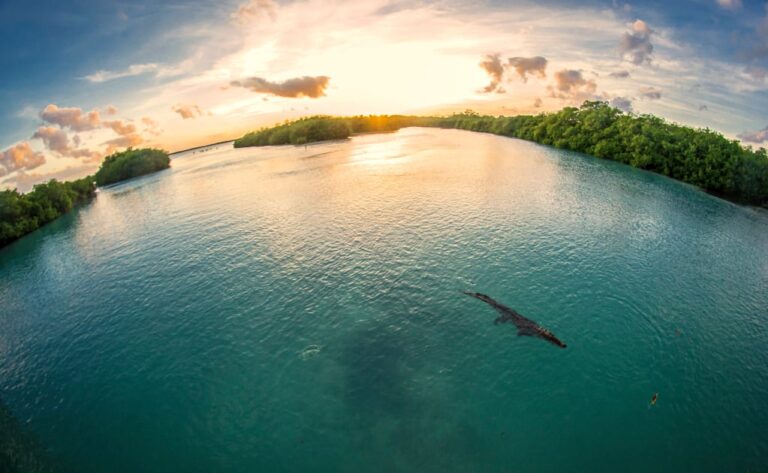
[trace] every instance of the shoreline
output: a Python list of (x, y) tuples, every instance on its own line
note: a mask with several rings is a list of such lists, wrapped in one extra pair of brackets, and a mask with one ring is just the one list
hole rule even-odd
[(169, 155), (179, 154), (204, 148), (218, 145), (230, 142), (234, 142), (237, 138), (230, 139), (221, 141), (213, 143), (206, 144), (177, 151), (169, 152)]

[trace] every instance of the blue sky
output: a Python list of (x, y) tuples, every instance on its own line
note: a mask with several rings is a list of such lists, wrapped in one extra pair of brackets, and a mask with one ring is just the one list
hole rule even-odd
[(0, 186), (26, 188), (49, 177), (74, 178), (93, 171), (105, 154), (130, 146), (160, 146), (172, 150), (237, 136), (248, 129), (311, 113), (446, 113), (467, 108), (494, 114), (536, 113), (555, 110), (588, 99), (602, 99), (637, 113), (652, 113), (693, 126), (712, 128), (756, 147), (768, 142), (768, 15), (767, 2), (742, 0), (636, 1), (603, 0), (565, 1), (406, 2), (398, 0), (194, 1), (1, 1), (0, 9), (0, 145)]

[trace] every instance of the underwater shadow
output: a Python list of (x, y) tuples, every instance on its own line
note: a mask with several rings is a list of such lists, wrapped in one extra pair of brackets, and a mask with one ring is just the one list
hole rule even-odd
[(0, 473), (46, 473), (61, 472), (62, 469), (54, 467), (52, 462), (44, 448), (37, 441), (21, 424), (13, 415), (4, 403), (0, 399)]

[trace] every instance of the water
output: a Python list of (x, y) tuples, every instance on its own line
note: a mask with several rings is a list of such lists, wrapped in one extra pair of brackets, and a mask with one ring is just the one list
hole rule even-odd
[[(232, 149), (225, 144), (209, 152), (176, 156), (170, 170), (102, 190), (95, 202), (0, 251), (0, 400), (63, 470), (78, 472), (359, 472), (766, 471), (768, 459), (768, 216), (762, 211), (736, 206), (670, 180), (613, 163), (506, 138), (467, 132), (416, 128), (305, 147)], [(493, 326), (493, 309), (459, 291), (483, 291), (540, 323), (569, 345), (564, 351), (538, 339), (516, 336), (512, 325)], [(648, 407), (654, 392), (659, 392), (658, 404)]]

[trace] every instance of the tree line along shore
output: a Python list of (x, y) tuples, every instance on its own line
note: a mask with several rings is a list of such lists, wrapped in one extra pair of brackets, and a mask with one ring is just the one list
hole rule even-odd
[[(739, 203), (768, 208), (768, 156), (764, 148), (754, 150), (709, 129), (696, 129), (672, 123), (651, 115), (637, 115), (620, 111), (603, 102), (587, 101), (580, 107), (567, 107), (557, 112), (534, 115), (504, 116), (481, 115), (470, 111), (443, 117), (396, 115), (378, 115), (345, 117), (313, 116), (287, 122), (248, 133), (234, 142), (234, 148), (279, 145), (303, 145), (315, 142), (346, 139), (355, 134), (390, 132), (414, 126), (469, 130), (516, 138), (616, 161), (667, 176), (696, 186), (708, 192)], [(0, 191), (0, 248), (93, 198), (97, 186), (102, 186), (168, 168), (170, 160), (167, 152), (157, 149), (130, 149), (107, 157), (96, 174), (75, 181), (61, 182), (54, 180), (34, 186), (31, 192), (22, 194), (15, 190)]]
[(94, 175), (71, 181), (61, 182), (54, 179), (42, 184), (35, 185), (32, 191), (25, 194), (19, 193), (16, 189), (0, 191), (0, 248), (65, 214), (77, 205), (90, 201), (95, 195), (97, 185), (102, 186), (161, 170), (170, 167), (170, 158), (164, 150), (148, 149), (131, 149), (111, 155), (105, 158), (99, 169)]
[(667, 176), (696, 186), (708, 192), (739, 203), (768, 208), (768, 156), (764, 148), (755, 150), (710, 129), (696, 129), (668, 122), (656, 116), (625, 113), (603, 102), (587, 101), (580, 108), (568, 107), (556, 112), (536, 115), (502, 116), (480, 115), (471, 111), (444, 117), (404, 116), (400, 115), (340, 117), (320, 116), (309, 117), (248, 133), (233, 143), (235, 147), (293, 144), (298, 145), (320, 141), (344, 139), (359, 133), (393, 131), (404, 127), (415, 126), (460, 129), (512, 137), (619, 162)]

